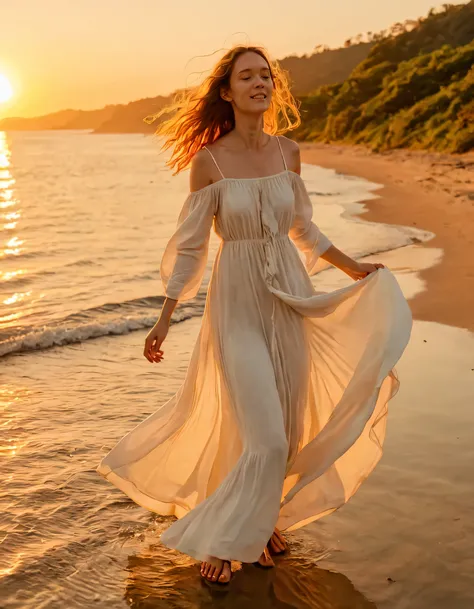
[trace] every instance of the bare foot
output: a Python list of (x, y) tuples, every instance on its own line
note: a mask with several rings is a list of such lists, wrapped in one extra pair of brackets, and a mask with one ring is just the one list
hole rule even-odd
[(272, 554), (281, 554), (286, 551), (287, 547), (287, 543), (282, 534), (276, 527), (272, 535), (272, 536), (267, 544), (267, 548), (269, 549)]
[(263, 552), (259, 558), (257, 562), (260, 566), (267, 568), (273, 567), (276, 565), (275, 564), (272, 558), (268, 549), (266, 546)]
[(201, 565), (201, 576), (209, 581), (214, 582), (227, 583), (230, 581), (232, 574), (230, 561), (223, 560), (215, 557), (209, 557), (208, 561), (203, 561)]

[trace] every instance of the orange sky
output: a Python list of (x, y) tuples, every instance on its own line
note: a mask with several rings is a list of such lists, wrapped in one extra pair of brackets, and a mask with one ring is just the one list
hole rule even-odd
[(0, 72), (9, 78), (16, 93), (12, 101), (0, 105), (0, 116), (33, 116), (68, 108), (87, 109), (98, 108), (110, 103), (123, 103), (144, 97), (165, 94), (200, 79), (193, 72), (208, 70), (225, 49), (237, 42), (265, 45), (275, 59), (291, 54), (310, 54), (317, 44), (326, 44), (332, 47), (340, 46), (346, 39), (359, 33), (380, 31), (395, 22), (426, 15), (430, 8), (442, 4), (432, 0), (399, 0), (392, 2), (377, 0), (302, 0), (292, 3), (287, 0), (236, 0), (232, 3), (224, 0), (182, 0), (164, 3), (157, 0), (23, 0), (0, 3), (0, 21), (2, 28), (0, 52)]

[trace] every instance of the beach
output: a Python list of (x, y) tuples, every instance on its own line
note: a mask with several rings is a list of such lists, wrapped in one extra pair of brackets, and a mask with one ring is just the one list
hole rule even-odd
[[(161, 364), (150, 364), (143, 356), (143, 342), (163, 303), (158, 263), (188, 189), (188, 175), (170, 176), (151, 141), (139, 136), (88, 136), (82, 133), (44, 133), (7, 138), (12, 160), (9, 201), (22, 210), (16, 258), (4, 256), (12, 274), (16, 318), (2, 330), (1, 454), (5, 464), (0, 500), (3, 510), (0, 586), (6, 609), (107, 607), (269, 609), (471, 609), (474, 603), (472, 541), (474, 534), (474, 493), (472, 488), (474, 336), (467, 306), (470, 297), (468, 241), (473, 216), (461, 216), (461, 203), (471, 201), (464, 193), (444, 209), (438, 185), (431, 190), (410, 177), (413, 161), (377, 157), (353, 150), (302, 144), (302, 173), (313, 203), (315, 220), (341, 250), (365, 260), (382, 262), (392, 270), (414, 312), (412, 338), (397, 367), (401, 388), (390, 403), (384, 455), (374, 471), (343, 509), (288, 534), (290, 554), (277, 558), (277, 568), (268, 571), (234, 563), (235, 576), (227, 593), (219, 595), (200, 581), (198, 563), (159, 544), (159, 535), (172, 521), (141, 508), (96, 473), (98, 462), (121, 437), (167, 401), (181, 385), (200, 326), (206, 286), (218, 242), (213, 234), (205, 280), (197, 299), (176, 308)], [(323, 264), (311, 281), (319, 290), (328, 291), (349, 284), (349, 276)], [(440, 283), (450, 290), (449, 244), (454, 252), (464, 243), (458, 275), (449, 298), (437, 291)], [(29, 164), (37, 165), (42, 177), (41, 186)], [(456, 167), (444, 180), (458, 180)], [(446, 212), (446, 232), (437, 231)], [(417, 176), (421, 177), (424, 160), (420, 160)]]
[(474, 330), (474, 154), (448, 155), (418, 151), (397, 150), (379, 154), (362, 147), (300, 143), (302, 161), (333, 169), (342, 174), (359, 176), (384, 186), (375, 192), (381, 197), (367, 202), (361, 218), (370, 221), (424, 228), (435, 233), (435, 238), (421, 246), (430, 248), (439, 247), (444, 250), (440, 263), (419, 272), (420, 276), (427, 284), (427, 289), (418, 294), (409, 302), (415, 319), (433, 321)]

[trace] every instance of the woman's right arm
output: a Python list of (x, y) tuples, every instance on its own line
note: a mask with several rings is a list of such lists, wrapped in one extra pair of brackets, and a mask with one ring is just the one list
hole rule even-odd
[[(163, 359), (163, 351), (161, 346), (168, 333), (172, 314), (177, 305), (179, 300), (187, 300), (193, 297), (195, 292), (199, 288), (200, 278), (207, 255), (207, 246), (213, 215), (210, 204), (203, 195), (198, 198), (197, 192), (211, 183), (211, 178), (209, 162), (209, 155), (205, 150), (201, 150), (192, 158), (190, 176), (190, 193), (182, 209), (177, 230), (170, 240), (164, 254), (161, 267), (162, 279), (166, 283), (165, 298), (159, 318), (146, 337), (143, 355), (152, 363), (159, 362)], [(183, 297), (175, 298), (170, 297), (166, 292), (176, 295), (180, 293)]]
[(166, 297), (159, 318), (148, 334), (145, 340), (144, 355), (151, 363), (160, 362), (163, 358), (164, 352), (160, 348), (168, 333), (170, 323), (172, 314), (179, 300), (177, 300)]

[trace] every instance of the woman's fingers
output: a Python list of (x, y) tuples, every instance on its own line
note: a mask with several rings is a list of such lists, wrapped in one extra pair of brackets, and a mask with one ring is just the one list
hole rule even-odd
[(147, 337), (145, 341), (145, 345), (143, 355), (152, 363), (162, 361), (164, 352), (158, 347), (162, 344), (157, 342), (155, 338), (151, 337)]
[(168, 331), (168, 325), (160, 321), (152, 328), (146, 337), (143, 354), (151, 363), (158, 363), (163, 359), (164, 353), (161, 346), (167, 335)]
[(145, 341), (145, 344), (143, 354), (151, 363), (153, 361), (152, 348), (153, 340), (151, 337), (147, 337)]
[(143, 354), (146, 358), (148, 361), (152, 362), (153, 360), (150, 349), (150, 347), (145, 342), (145, 347), (143, 353)]
[(156, 350), (152, 347), (150, 354), (153, 362), (158, 362), (162, 360), (164, 355), (164, 354), (163, 350), (160, 349)]

